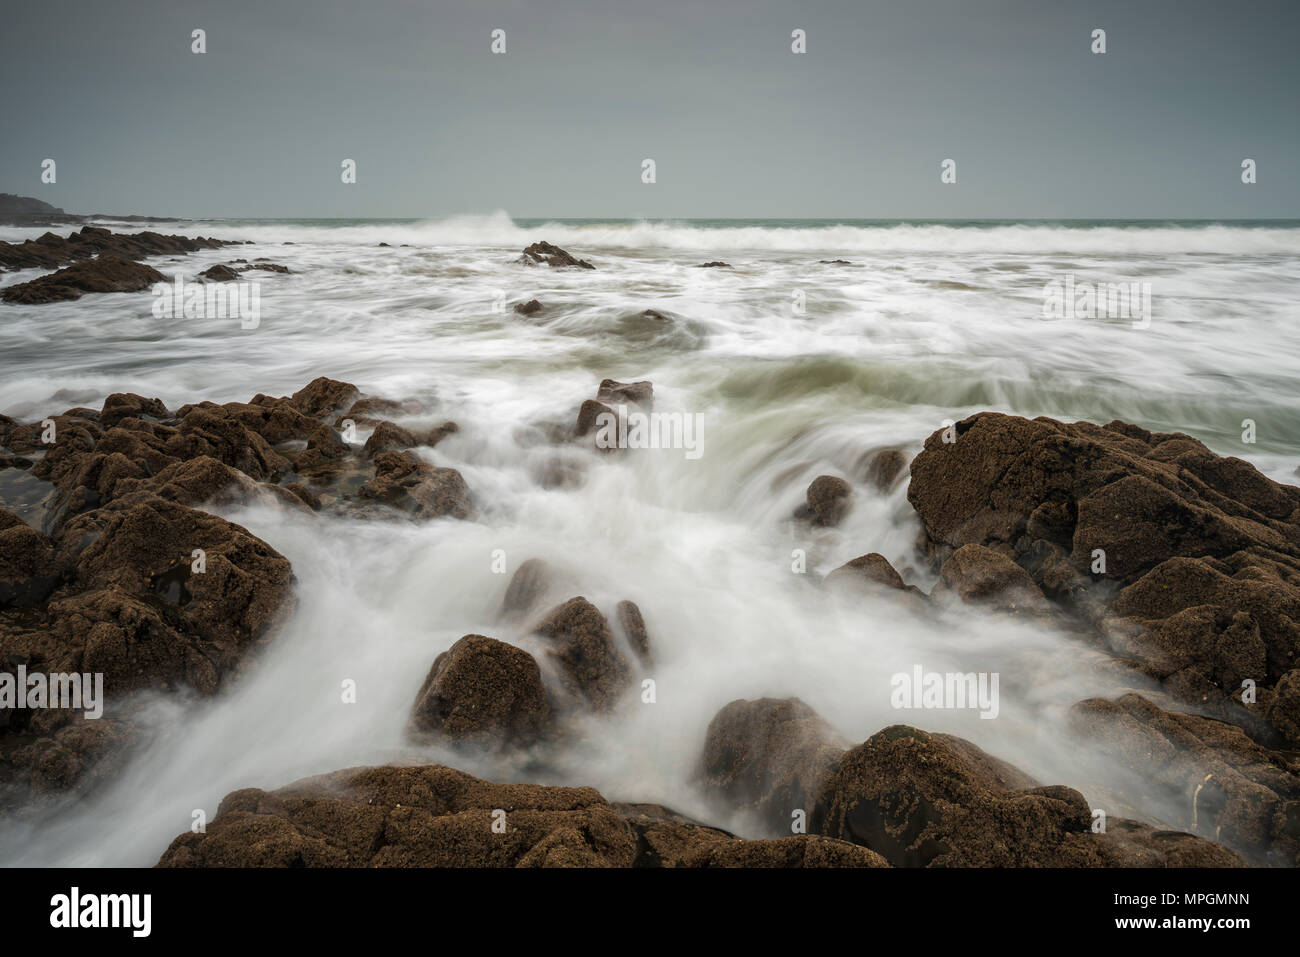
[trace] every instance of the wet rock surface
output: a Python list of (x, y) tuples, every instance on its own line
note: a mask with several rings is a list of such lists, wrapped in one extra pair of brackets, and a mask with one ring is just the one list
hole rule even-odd
[(416, 698), (411, 724), (414, 731), (441, 737), (456, 742), (485, 743), (523, 747), (542, 735), (550, 719), (550, 707), (537, 662), (527, 651), (482, 635), (466, 635), (436, 659)]
[(542, 241), (532, 244), (524, 249), (519, 262), (528, 265), (545, 265), (557, 268), (572, 267), (586, 269), (595, 269), (591, 263), (578, 259), (563, 249), (548, 242)]
[(490, 783), (444, 766), (355, 768), (302, 780), (276, 791), (240, 790), (226, 796), (204, 834), (185, 833), (175, 839), (157, 864), (161, 867), (702, 867), (887, 866), (877, 855), (848, 843), (817, 837), (795, 837), (770, 841), (746, 841), (659, 810), (649, 815), (647, 806), (611, 805), (595, 789)]
[[(28, 424), (0, 417), (0, 453), (49, 490), (40, 504), (22, 515), (0, 508), (0, 670), (103, 675), (105, 717), (88, 720), (78, 710), (6, 710), (0, 729), (0, 799), (21, 802), (26, 794), (93, 786), (106, 778), (132, 743), (132, 693), (147, 690), (215, 694), (243, 670), (248, 653), (270, 639), (293, 608), (292, 572), (288, 561), (251, 531), (202, 509), (259, 502), (309, 515), (325, 506), (350, 515), (358, 502), (386, 501), (410, 517), (469, 516), (468, 490), (454, 469), (440, 469), (404, 452), (379, 452), (373, 465), (322, 420), (366, 400), (350, 383), (320, 377), (289, 397), (255, 396), (249, 403), (200, 402), (171, 410), (159, 399), (122, 392), (108, 396), (100, 409), (79, 408)], [(430, 444), (456, 429), (449, 422), (419, 436)], [(330, 476), (358, 474), (350, 490), (329, 485)], [(326, 480), (303, 484), (298, 469)]]
[(148, 289), (155, 283), (165, 282), (167, 277), (152, 267), (117, 256), (103, 256), (73, 265), (39, 278), (5, 287), (0, 297), (7, 303), (20, 304), (38, 304), (79, 299), (85, 293), (137, 292)]
[(108, 256), (129, 260), (158, 256), (175, 256), (206, 249), (215, 249), (230, 245), (239, 245), (238, 241), (226, 241), (202, 237), (189, 238), (177, 235), (164, 235), (149, 230), (133, 234), (114, 233), (109, 229), (89, 225), (64, 237), (48, 232), (37, 238), (19, 243), (0, 242), (0, 269), (13, 270), (32, 268), (52, 269), (97, 256)]

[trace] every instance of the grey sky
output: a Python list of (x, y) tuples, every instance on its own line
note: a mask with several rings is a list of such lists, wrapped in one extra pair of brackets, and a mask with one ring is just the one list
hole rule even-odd
[[(503, 210), (520, 217), (1300, 218), (1300, 2), (968, 0), (773, 2), (766, 0), (490, 0), (470, 3), (308, 0), (44, 0), (9, 6), (0, 38), (0, 66), (6, 97), (0, 190), (35, 196), (68, 210), (203, 217), (418, 217)], [(1247, 156), (1258, 162), (1258, 184), (1242, 185), (1239, 164)], [(58, 183), (42, 185), (40, 163), (47, 156), (58, 162)], [(957, 185), (940, 184), (940, 161), (957, 160)], [(508, 53), (490, 53), (490, 30), (506, 29)], [(358, 161), (358, 183), (340, 183), (342, 159)], [(1090, 32), (1106, 29), (1108, 53), (1090, 53)], [(207, 54), (189, 52), (194, 28), (207, 30)], [(789, 51), (794, 28), (807, 30), (808, 53)], [(656, 160), (658, 183), (642, 185), (639, 164)]]

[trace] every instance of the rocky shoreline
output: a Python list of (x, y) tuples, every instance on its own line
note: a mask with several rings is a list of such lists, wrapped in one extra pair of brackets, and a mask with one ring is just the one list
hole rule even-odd
[[(854, 479), (818, 476), (791, 521), (822, 528), (840, 525), (859, 499), (903, 484), (923, 530), (915, 555), (939, 576), (928, 595), (871, 549), (825, 576), (826, 591), (866, 592), (920, 609), (971, 606), (986, 614), (1066, 626), (1112, 659), (1113, 667), (1161, 690), (1072, 703), (1073, 730), (1146, 782), (1151, 802), (1182, 809), (1172, 831), (1111, 815), (1098, 831), (1091, 803), (1076, 789), (1039, 782), (961, 738), (896, 724), (855, 745), (795, 698), (731, 702), (704, 728), (695, 781), (724, 816), (743, 811), (768, 838), (746, 839), (656, 805), (607, 802), (595, 789), (490, 783), (441, 765), (349, 768), (276, 789), (231, 792), (205, 830), (176, 837), (159, 866), (614, 866), (619, 867), (1296, 866), (1300, 845), (1300, 489), (1273, 482), (1243, 460), (1218, 456), (1189, 435), (1152, 433), (1127, 423), (1068, 423), (983, 412), (936, 431), (912, 460), (899, 449), (877, 449)], [(306, 516), (473, 521), (484, 505), (458, 470), (438, 465), (437, 443), (458, 430), (406, 397), (366, 395), (349, 383), (321, 376), (291, 395), (167, 408), (159, 399), (122, 393), (30, 423), (0, 416), (0, 671), (103, 672), (108, 706), (98, 721), (57, 709), (0, 711), (0, 807), (34, 815), (48, 796), (93, 794), (142, 746), (136, 691), (218, 695), (249, 668), (295, 608), (292, 565), (253, 531), (203, 510), (203, 505), (259, 502)], [(518, 567), (503, 598), (497, 635), (467, 634), (434, 660), (410, 708), (409, 739), (502, 753), (563, 743), (575, 719), (606, 716), (635, 693), (637, 666), (655, 660), (656, 644), (636, 603), (599, 608), (539, 559)], [(653, 405), (653, 384), (604, 379), (589, 400), (515, 436), (554, 447), (556, 467), (535, 478), (545, 487), (580, 484), (597, 415)], [(88, 227), (75, 239), (0, 248), (0, 265), (103, 263), (109, 241)], [(587, 269), (592, 265), (544, 242), (525, 249), (524, 264)], [(223, 242), (141, 234), (112, 241), (132, 266), (146, 245)], [(514, 643), (530, 635), (544, 642), (543, 662)]]

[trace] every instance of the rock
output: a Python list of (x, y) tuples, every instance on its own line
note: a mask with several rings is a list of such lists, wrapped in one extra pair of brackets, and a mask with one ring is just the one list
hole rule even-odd
[[(184, 833), (173, 841), (158, 863), (163, 867), (424, 867), (631, 866), (636, 846), (628, 827), (594, 789), (492, 784), (446, 767), (424, 766), (356, 768), (298, 781), (273, 793), (252, 789), (233, 792), (222, 801), (205, 834)], [(492, 825), (496, 811), (505, 811), (506, 832), (497, 834)]]
[(848, 744), (799, 698), (750, 700), (736, 700), (722, 708), (709, 725), (698, 773), (703, 786), (719, 802), (729, 807), (751, 809), (769, 834), (789, 834), (794, 811), (810, 812)]
[[(244, 528), (216, 516), (170, 502), (157, 500), (116, 511), (98, 510), (72, 519), (61, 534), (59, 550), (73, 561), (75, 589), (85, 592), (108, 589), (155, 602), (165, 613), (166, 620), (196, 640), (204, 659), (202, 671), (224, 672), (276, 622), (290, 595), (291, 570), (288, 561)], [(125, 654), (148, 653), (148, 647), (126, 644)], [(199, 691), (210, 691), (216, 685), (205, 680), (194, 685)], [(195, 571), (195, 550), (202, 550), (202, 572)], [(69, 633), (84, 642), (89, 631)]]
[(615, 416), (615, 412), (606, 405), (595, 400), (585, 400), (580, 408), (573, 432), (574, 437), (580, 438), (598, 430), (599, 426), (598, 418), (602, 415)]
[(416, 518), (451, 517), (461, 519), (472, 518), (473, 512), (468, 489), (459, 472), (453, 469), (432, 466), (410, 453), (389, 450), (375, 455), (375, 477), (361, 487), (359, 493), (361, 497), (381, 502), (409, 513)]
[(352, 405), (360, 396), (359, 390), (352, 384), (319, 376), (302, 389), (292, 395), (288, 401), (292, 406), (305, 415), (315, 418), (322, 418)]
[(854, 559), (828, 573), (824, 581), (827, 585), (857, 588), (875, 586), (905, 591), (908, 587), (901, 576), (883, 556), (878, 553), (870, 553)]
[(894, 488), (900, 477), (906, 473), (909, 460), (903, 451), (896, 449), (883, 449), (869, 453), (864, 457), (861, 467), (864, 480), (882, 492), (889, 492)]
[(13, 270), (32, 268), (54, 269), (70, 263), (108, 255), (130, 260), (138, 260), (149, 256), (182, 255), (202, 249), (212, 249), (239, 243), (201, 237), (191, 238), (175, 235), (170, 236), (148, 231), (132, 234), (116, 234), (102, 227), (86, 226), (79, 231), (71, 233), (66, 239), (48, 232), (36, 239), (14, 244), (0, 241), (0, 268)]
[[(908, 496), (933, 539), (953, 547), (970, 544), (1015, 546), (1041, 515), (1034, 535), (1069, 547), (1076, 568), (1089, 569), (1097, 548), (1106, 550), (1106, 576), (1130, 583), (1163, 561), (1176, 556), (1226, 557), (1251, 545), (1292, 552), (1300, 541), (1300, 490), (1272, 483), (1239, 459), (1220, 459), (1198, 442), (1182, 434), (1155, 434), (1116, 421), (1104, 427), (1082, 422), (1069, 425), (1043, 418), (1032, 420), (992, 413), (981, 413), (954, 425), (955, 441), (943, 442), (945, 429), (932, 435), (912, 464)], [(1055, 518), (1039, 510), (1053, 508)]]
[(588, 262), (577, 259), (564, 250), (547, 242), (543, 241), (532, 244), (523, 250), (520, 262), (527, 265), (547, 265), (553, 267), (576, 267), (586, 269), (595, 269), (593, 265)]
[(640, 609), (633, 601), (621, 600), (616, 607), (616, 620), (625, 637), (636, 653), (639, 660), (644, 664), (650, 663), (652, 659), (649, 637)]
[(1268, 720), (1292, 748), (1300, 749), (1300, 668), (1289, 672), (1280, 679), (1274, 690), (1274, 696), (1268, 710)]
[(226, 265), (217, 264), (199, 273), (199, 277), (205, 279), (216, 282), (225, 282), (238, 280), (239, 276), (238, 272)]
[(539, 312), (543, 309), (543, 304), (536, 298), (524, 303), (519, 303), (514, 306), (514, 311), (519, 314), (527, 316), (533, 315)]
[(550, 710), (538, 665), (530, 654), (509, 644), (479, 635), (466, 635), (437, 658), (418, 693), (412, 715), (413, 730), (446, 738), (454, 742), (520, 746), (533, 742), (543, 733), (550, 719)]
[(947, 593), (953, 595), (965, 603), (983, 605), (1006, 613), (1049, 614), (1053, 609), (1028, 573), (1013, 561), (999, 553), (980, 545), (965, 545), (955, 551), (942, 565), (940, 585), (935, 589), (934, 598)]
[(117, 425), (125, 418), (148, 418), (158, 420), (169, 418), (170, 413), (164, 404), (157, 397), (152, 399), (129, 393), (114, 393), (105, 399), (98, 420), (102, 428), (107, 429)]
[(0, 609), (12, 607), (21, 608), (39, 604), (56, 588), (63, 578), (63, 570), (55, 559), (54, 549), (50, 541), (42, 534), (29, 526), (13, 513), (0, 509)]
[(416, 400), (397, 401), (379, 397), (365, 397), (355, 401), (347, 411), (341, 415), (338, 424), (345, 418), (351, 418), (359, 424), (383, 416), (417, 415), (424, 410)]
[(543, 559), (531, 558), (524, 561), (515, 572), (506, 590), (501, 611), (503, 616), (526, 616), (538, 607), (540, 603), (554, 587), (554, 576), (548, 564)]
[(830, 527), (837, 526), (849, 510), (852, 499), (852, 489), (848, 482), (841, 478), (829, 475), (822, 475), (814, 479), (807, 489), (805, 505), (796, 510), (794, 517), (808, 521), (815, 525)]
[(289, 268), (281, 264), (258, 261), (243, 267), (241, 271), (246, 272), (252, 270), (261, 270), (284, 274), (292, 272)]
[(888, 867), (888, 863), (874, 852), (854, 844), (814, 835), (801, 835), (769, 840), (740, 840), (727, 832), (683, 819), (671, 813), (642, 813), (643, 805), (612, 805), (630, 827), (637, 839), (637, 855), (632, 866), (662, 868), (773, 867), (785, 868), (828, 867), (842, 868)]
[(610, 379), (604, 379), (600, 384), (596, 398), (600, 403), (635, 404), (649, 411), (653, 406), (653, 384), (647, 380), (629, 383), (625, 383)]
[(368, 458), (372, 458), (379, 452), (389, 450), (405, 450), (420, 444), (416, 436), (409, 431), (386, 420), (378, 423), (362, 450), (362, 455)]
[(729, 264), (722, 261), (711, 261), (699, 265), (695, 268), (734, 268)]
[(177, 434), (170, 437), (165, 446), (167, 453), (178, 458), (208, 456), (239, 470), (254, 479), (276, 481), (291, 468), (288, 460), (274, 450), (262, 436), (248, 427), (237, 417), (220, 408), (196, 407), (186, 413), (177, 426)]
[[(162, 867), (886, 867), (880, 856), (852, 844), (809, 835), (766, 841), (747, 841), (669, 813), (645, 813), (646, 805), (610, 805), (595, 789), (515, 784), (494, 784), (442, 766), (354, 768), (302, 780), (273, 792), (249, 788), (226, 795), (204, 833), (184, 832), (173, 841), (157, 864)], [(502, 833), (492, 827), (503, 811), (506, 827)]]
[[(1094, 835), (1091, 830), (1091, 809), (1079, 791), (1060, 786), (1042, 787), (1014, 767), (992, 757), (965, 740), (899, 725), (886, 728), (846, 754), (828, 782), (811, 817), (810, 831), (857, 842), (876, 851), (896, 867), (938, 867), (1061, 866), (1121, 860), (1124, 854), (1119, 835)], [(1168, 855), (1162, 863), (1239, 863), (1228, 851), (1187, 835), (1180, 836), (1181, 854)], [(1139, 863), (1157, 863), (1152, 853)]]
[(600, 712), (610, 711), (631, 682), (630, 670), (626, 660), (616, 645), (608, 622), (603, 614), (583, 597), (579, 596), (551, 610), (534, 629), (535, 633), (550, 639), (551, 647), (547, 654), (559, 666), (562, 680), (567, 690), (583, 699), (594, 710)]
[(4, 301), (19, 304), (36, 304), (79, 299), (84, 293), (137, 292), (148, 289), (155, 283), (166, 282), (166, 277), (152, 267), (115, 256), (104, 256), (99, 258), (81, 262), (33, 280), (5, 287), (0, 295)]
[(1217, 456), (1199, 442), (1181, 433), (1154, 433), (1119, 421), (1103, 426), (981, 413), (934, 434), (912, 464), (908, 497), (922, 519), (934, 555), (965, 545), (986, 545), (1013, 558), (1049, 596), (1096, 625), (1118, 653), (1137, 658), (1163, 681), (1166, 692), (1252, 729), (1265, 720), (1263, 703), (1248, 710), (1233, 702), (1242, 677), (1252, 677), (1264, 692), (1300, 661), (1300, 489), (1272, 482), (1243, 460)]
[(1074, 730), (1111, 759), (1128, 769), (1152, 791), (1155, 800), (1181, 809), (1178, 824), (1202, 836), (1214, 838), (1260, 864), (1295, 866), (1300, 857), (1300, 773), (1282, 756), (1255, 743), (1238, 727), (1203, 716), (1165, 711), (1140, 695), (1129, 693), (1113, 701), (1094, 698), (1077, 703), (1071, 713)]

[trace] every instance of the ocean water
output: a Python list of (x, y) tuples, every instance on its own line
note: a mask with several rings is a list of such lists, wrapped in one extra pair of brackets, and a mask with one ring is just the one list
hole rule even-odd
[[(1079, 698), (1122, 690), (1086, 642), (1051, 629), (966, 612), (937, 624), (890, 600), (832, 601), (815, 584), (822, 574), (863, 553), (881, 551), (914, 585), (934, 584), (913, 549), (919, 526), (901, 487), (881, 494), (862, 482), (862, 456), (881, 447), (914, 451), (943, 423), (984, 409), (1184, 431), (1284, 482), (1300, 482), (1300, 223), (959, 223), (514, 220), (502, 213), (431, 221), (208, 221), (158, 224), (158, 230), (255, 242), (150, 264), (189, 278), (216, 262), (267, 257), (293, 274), (259, 273), (260, 321), (155, 318), (150, 294), (87, 296), (76, 302), (0, 309), (0, 412), (28, 420), (131, 390), (169, 404), (290, 393), (320, 374), (353, 382), (367, 393), (424, 403), (410, 425), (455, 420), (462, 430), (423, 455), (462, 472), (480, 507), (476, 522), (347, 521), (252, 507), (222, 510), (290, 558), (297, 578), (298, 609), (250, 671), (214, 699), (159, 698), (147, 704), (154, 736), (123, 774), (89, 800), (51, 804), (36, 820), (0, 822), (0, 860), (17, 864), (150, 865), (191, 820), (237, 787), (273, 788), (308, 774), (385, 761), (439, 761), (491, 779), (594, 785), (612, 800), (656, 801), (749, 835), (755, 823), (709, 806), (692, 779), (709, 719), (733, 698), (798, 695), (854, 742), (896, 722), (960, 734), (1049, 783), (1069, 784), (1112, 813), (1178, 825), (1181, 796), (1152, 794), (1064, 734), (1064, 713)], [(465, 633), (487, 634), (539, 652), (538, 640), (504, 626), (497, 614), (511, 572), (530, 557), (543, 557), (607, 614), (624, 597), (640, 604), (654, 645), (654, 704), (631, 694), (612, 716), (579, 722), (563, 746), (544, 754), (494, 756), (411, 746), (402, 733), (415, 692), (434, 658)], [(579, 488), (547, 488), (539, 479), (557, 452), (532, 440), (538, 422), (570, 422), (604, 377), (653, 380), (657, 410), (699, 416), (702, 454), (651, 448), (611, 457), (567, 451), (585, 478)], [(889, 677), (919, 664), (927, 670), (1000, 673), (1000, 715), (893, 709)], [(1044, 316), (1045, 288), (1071, 283), (1148, 283), (1149, 318)], [(855, 482), (856, 507), (839, 529), (811, 531), (789, 521), (812, 477), (830, 472)], [(533, 268), (515, 262), (522, 247), (545, 239), (596, 265), (595, 271)], [(544, 311), (524, 318), (510, 307), (536, 297)], [(0, 240), (40, 235), (41, 229), (0, 229)], [(341, 702), (342, 681), (356, 681), (357, 703)], [(807, 553), (807, 573), (791, 570), (794, 550)], [(0, 286), (35, 277), (30, 271), (0, 275)], [(695, 268), (718, 259), (733, 269)]]

